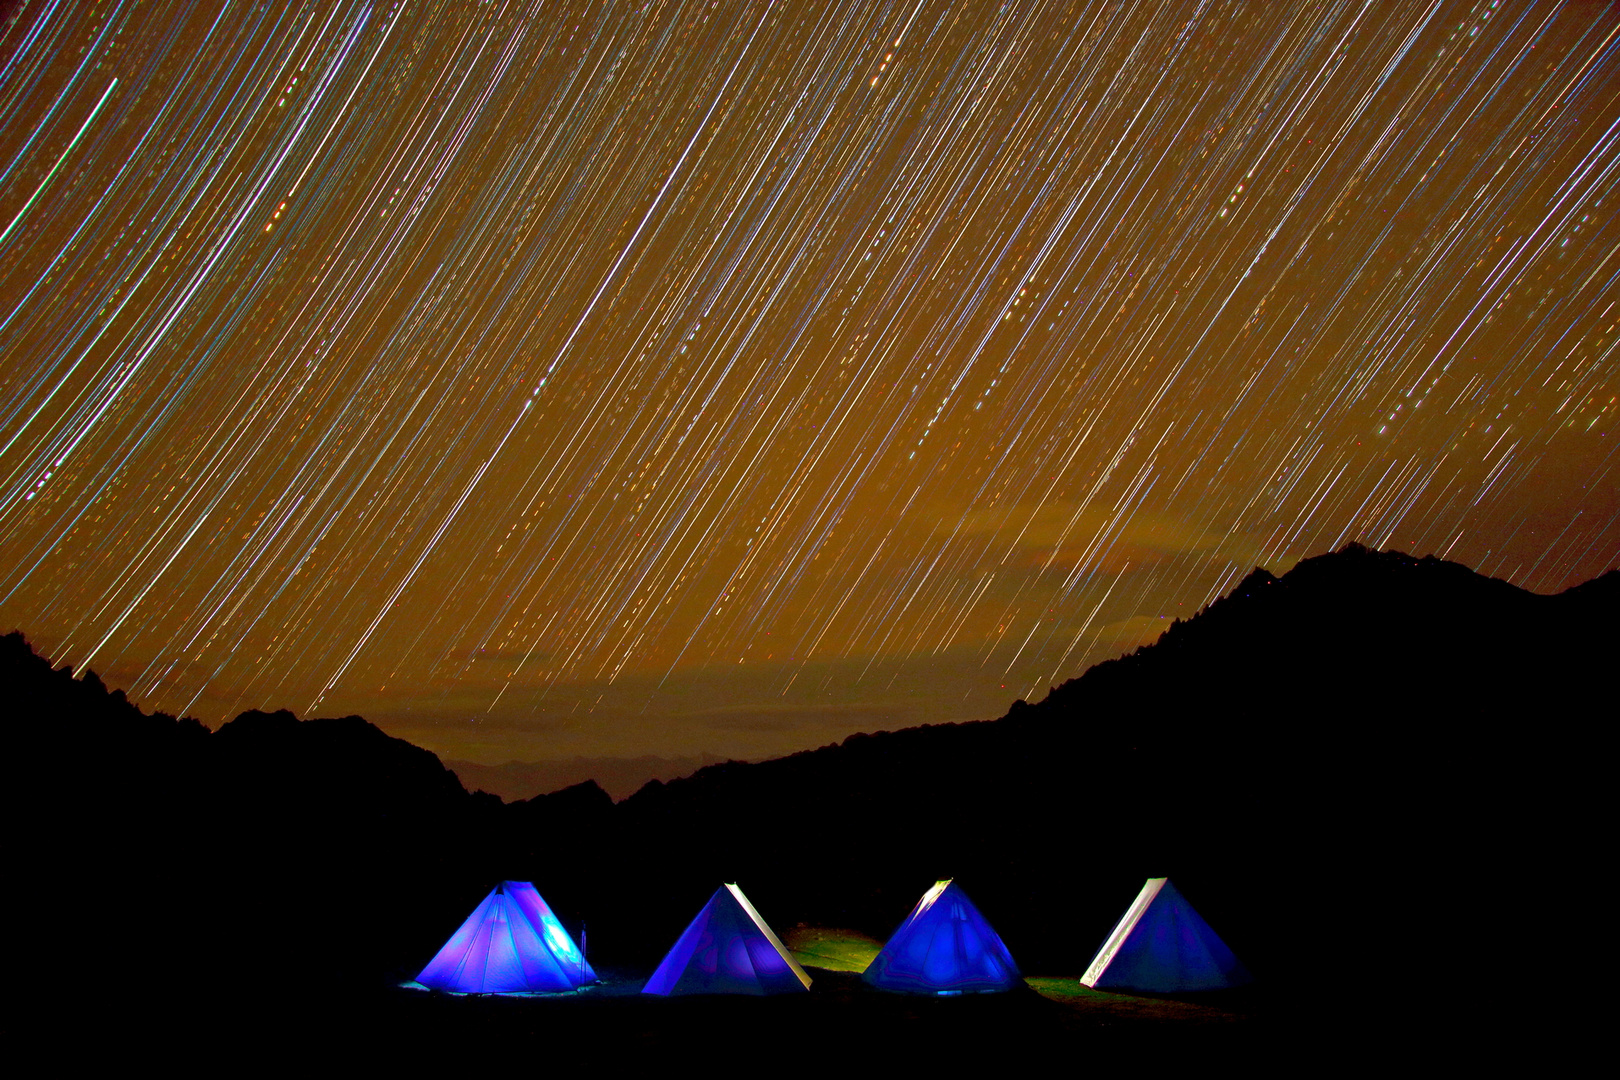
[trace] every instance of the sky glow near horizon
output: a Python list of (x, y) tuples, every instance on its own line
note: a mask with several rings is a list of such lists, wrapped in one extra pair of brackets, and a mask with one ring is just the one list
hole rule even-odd
[(26, 3), (5, 27), (0, 77), (0, 618), (57, 661), (93, 667), (145, 706), (219, 722), (250, 706), (364, 715), (428, 747), (477, 761), (620, 753), (780, 754), (862, 729), (993, 716), (1190, 615), (1259, 563), (1275, 571), (1351, 541), (1450, 558), (1540, 592), (1566, 588), (1620, 563), (1616, 459), (1620, 13), (1611, 4), (517, 3), (68, 4)]

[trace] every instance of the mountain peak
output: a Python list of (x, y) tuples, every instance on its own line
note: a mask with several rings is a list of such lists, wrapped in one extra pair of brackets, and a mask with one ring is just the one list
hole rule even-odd
[(225, 739), (254, 738), (290, 732), (301, 723), (291, 710), (283, 709), (270, 712), (255, 709), (244, 712), (221, 726), (216, 734)]

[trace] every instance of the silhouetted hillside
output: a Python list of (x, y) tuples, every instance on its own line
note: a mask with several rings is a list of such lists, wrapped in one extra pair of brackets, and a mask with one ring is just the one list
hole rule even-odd
[(106, 902), (117, 906), (120, 958), (156, 982), (240, 968), (245, 953), (324, 984), (412, 975), (495, 879), (533, 879), (567, 924), (589, 919), (593, 956), (650, 966), (719, 881), (737, 880), (773, 922), (848, 925), (885, 937), (935, 877), (957, 876), (1029, 972), (1079, 972), (1146, 876), (1168, 874), (1263, 981), (1324, 990), (1359, 979), (1372, 958), (1407, 949), (1460, 974), (1486, 970), (1546, 917), (1561, 871), (1589, 857), (1596, 811), (1588, 764), (1616, 653), (1620, 572), (1552, 597), (1536, 596), (1449, 563), (1351, 547), (1274, 577), (1262, 570), (1153, 645), (1104, 664), (996, 721), (869, 734), (772, 762), (710, 766), (685, 779), (651, 783), (618, 805), (592, 783), (509, 805), (466, 791), (435, 757), (356, 718), (298, 721), (289, 713), (247, 713), (213, 733), (194, 721), (144, 715), (93, 676), (52, 671), (16, 633), (0, 640), (0, 686), (27, 755), (73, 773), (70, 789), (21, 789), (24, 886), (43, 905), (58, 880), (95, 880), (96, 894), (66, 901), (88, 919)]
[(699, 756), (667, 758), (651, 755), (632, 757), (574, 758), (528, 762), (509, 761), (499, 765), (487, 765), (457, 760), (444, 760), (445, 766), (454, 772), (468, 790), (483, 790), (510, 802), (563, 788), (590, 779), (616, 798), (627, 797), (653, 779), (664, 781), (688, 775), (707, 765), (718, 764), (726, 759), (714, 755), (704, 754)]
[(619, 806), (614, 825), (650, 872), (641, 886), (653, 913), (711, 880), (747, 877), (757, 904), (786, 921), (840, 922), (885, 936), (934, 876), (956, 875), (1032, 969), (1079, 971), (1146, 876), (1170, 874), (1261, 975), (1319, 985), (1345, 977), (1321, 956), (1327, 933), (1336, 955), (1387, 949), (1419, 932), (1410, 912), (1417, 884), (1488, 892), (1487, 901), (1447, 908), (1448, 932), (1420, 946), (1429, 954), (1479, 963), (1481, 946), (1523, 930), (1524, 911), (1542, 909), (1551, 868), (1585, 849), (1590, 790), (1576, 781), (1617, 647), (1620, 572), (1555, 597), (1536, 596), (1450, 563), (1352, 548), (1302, 563), (1280, 580), (1260, 569), (1198, 617), (1174, 625), (1157, 644), (1094, 668), (1033, 706), (1018, 702), (1002, 720), (852, 737), (840, 745), (754, 765), (721, 765), (666, 785), (652, 784)]
[[(239, 970), (244, 961), (308, 964), (319, 955), (317, 978), (329, 985), (359, 978), (369, 980), (395, 960), (402, 942), (439, 933), (438, 912), (463, 900), (462, 881), (484, 879), (500, 843), (497, 829), (479, 826), (503, 809), (493, 796), (470, 797), (432, 753), (385, 734), (359, 717), (299, 721), (290, 713), (246, 713), (212, 733), (196, 720), (144, 715), (90, 672), (75, 680), (70, 670), (53, 671), (16, 632), (0, 639), (0, 684), (24, 760), (50, 762), (49, 775), (67, 784), (13, 787), (23, 861), (22, 888), (46, 910), (108, 926), (121, 976), (157, 986), (190, 984)], [(88, 970), (83, 959), (44, 968), (45, 980), (84, 980)], [(366, 933), (356, 935), (352, 916), (335, 913), (367, 896)]]

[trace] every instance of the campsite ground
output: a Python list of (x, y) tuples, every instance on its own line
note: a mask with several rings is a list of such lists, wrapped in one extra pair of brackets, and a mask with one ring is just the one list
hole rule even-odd
[[(1077, 977), (1027, 976), (1025, 981), (1035, 993), (1070, 1012), (1074, 1023), (1129, 1024), (1143, 1023), (1182, 1027), (1208, 1025), (1237, 1027), (1259, 1023), (1266, 1012), (1261, 996), (1252, 990), (1178, 996), (1112, 993), (1095, 990), (1082, 984)], [(837, 928), (796, 927), (781, 936), (800, 964), (816, 978), (831, 973), (860, 975), (883, 947), (881, 942), (857, 931)]]
[(1173, 1058), (1240, 1059), (1252, 1065), (1279, 1052), (1281, 1030), (1260, 996), (1177, 998), (1097, 993), (1070, 978), (1032, 977), (1020, 992), (937, 998), (892, 994), (869, 988), (858, 976), (881, 944), (853, 931), (803, 927), (787, 931), (782, 938), (814, 980), (810, 993), (777, 997), (649, 997), (639, 993), (649, 971), (598, 967), (603, 983), (578, 994), (528, 997), (459, 997), (383, 985), (340, 992), (221, 993), (148, 998), (136, 1007), (111, 1006), (119, 1055), (126, 1061), (157, 1055), (168, 1061), (241, 1060), (243, 1054), (379, 1066), (394, 1062), (415, 1072), (429, 1062), (537, 1064), (573, 1063), (601, 1068), (687, 1059), (728, 1067), (773, 1063), (773, 1071), (816, 1072), (867, 1062), (955, 1064), (981, 1059), (1034, 1066), (1050, 1055), (1096, 1064)]

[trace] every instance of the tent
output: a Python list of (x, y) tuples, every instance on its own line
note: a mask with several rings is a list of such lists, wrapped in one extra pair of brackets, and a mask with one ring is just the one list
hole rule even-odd
[(1150, 878), (1105, 942), (1081, 980), (1084, 985), (1101, 989), (1117, 988), (1156, 992), (1199, 991), (1226, 988), (1251, 983), (1252, 977), (1225, 944), (1166, 878)]
[(921, 899), (861, 976), (867, 983), (883, 989), (917, 993), (947, 994), (1006, 991), (1021, 985), (1020, 973), (1006, 946), (962, 890), (951, 879), (937, 882)]
[(811, 981), (735, 883), (719, 887), (678, 939), (642, 990), (648, 994), (736, 994), (759, 995), (807, 991)]
[(503, 881), (490, 892), (417, 977), (416, 982), (433, 989), (459, 993), (565, 992), (598, 980), (594, 972), (531, 882)]

